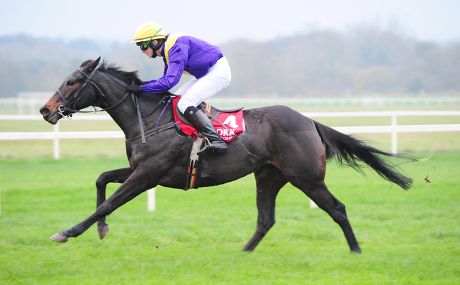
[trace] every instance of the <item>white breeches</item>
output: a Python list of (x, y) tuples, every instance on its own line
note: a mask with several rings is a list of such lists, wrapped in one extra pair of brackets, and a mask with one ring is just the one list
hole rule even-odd
[(225, 88), (228, 87), (231, 81), (231, 72), (230, 67), (226, 58), (222, 57), (217, 61), (215, 65), (210, 68), (207, 74), (199, 79), (194, 78), (188, 81), (174, 93), (182, 96), (178, 103), (178, 108), (183, 114), (187, 108), (191, 106), (197, 106), (207, 99), (213, 96)]

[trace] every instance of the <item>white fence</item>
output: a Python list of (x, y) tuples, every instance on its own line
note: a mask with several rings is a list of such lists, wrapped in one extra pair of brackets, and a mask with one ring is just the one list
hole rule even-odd
[[(442, 132), (453, 132), (460, 131), (460, 124), (415, 125), (398, 125), (398, 117), (418, 117), (425, 116), (429, 117), (442, 116), (460, 116), (460, 111), (372, 111), (370, 112), (320, 112), (302, 113), (303, 115), (314, 118), (332, 118), (369, 117), (386, 117), (391, 118), (391, 124), (384, 126), (358, 126), (336, 127), (334, 129), (347, 134), (366, 133), (387, 133), (391, 134), (391, 149), (392, 153), (396, 153), (398, 148), (398, 133)], [(0, 132), (0, 140), (53, 140), (54, 147), (53, 156), (56, 160), (60, 158), (60, 139), (90, 139), (113, 138), (124, 138), (122, 131), (91, 131), (69, 132), (63, 132), (59, 130), (59, 124), (56, 124), (52, 132)], [(37, 115), (0, 115), (0, 120), (15, 121), (43, 120), (41, 116)], [(78, 115), (75, 120), (88, 120), (92, 121), (103, 120), (113, 120), (107, 115)]]
[[(448, 106), (460, 106), (460, 97), (458, 93), (450, 94), (426, 94), (422, 96), (407, 96), (407, 94), (395, 94), (383, 97), (381, 96), (359, 96), (356, 94), (350, 94), (350, 97), (320, 97), (316, 98), (304, 97), (300, 98), (292, 97), (287, 97), (284, 93), (281, 97), (277, 97), (273, 93), (270, 97), (261, 98), (261, 94), (253, 94), (249, 95), (244, 98), (240, 97), (223, 96), (216, 98), (212, 98), (211, 103), (222, 108), (233, 108), (236, 101), (248, 108), (281, 104), (293, 107), (301, 106), (312, 107), (352, 107), (366, 109), (366, 107), (385, 106), (390, 109), (393, 106), (429, 106), (429, 108)], [(20, 92), (17, 97), (0, 98), (0, 113), (36, 114), (38, 109), (51, 97), (54, 92), (49, 91), (47, 92)]]
[[(392, 153), (396, 153), (398, 144), (398, 133), (443, 132), (456, 132), (460, 131), (460, 124), (411, 125), (398, 125), (398, 117), (418, 117), (425, 116), (429, 117), (444, 116), (460, 116), (460, 111), (374, 111), (372, 112), (319, 112), (303, 113), (303, 115), (314, 118), (323, 118), (327, 117), (332, 118), (369, 117), (386, 117), (391, 118), (391, 124), (386, 126), (359, 126), (335, 127), (334, 129), (346, 134), (367, 133), (387, 133), (391, 134), (391, 149)], [(120, 131), (91, 131), (69, 132), (63, 132), (59, 130), (59, 124), (56, 124), (52, 132), (0, 132), (0, 140), (53, 140), (54, 149), (53, 154), (54, 159), (60, 159), (60, 139), (90, 139), (113, 138), (124, 138), (124, 134)], [(7, 121), (28, 121), (43, 120), (41, 116), (35, 115), (0, 115), (0, 120)], [(101, 120), (113, 120), (107, 115), (79, 115), (74, 118), (77, 120), (88, 120), (92, 121)], [(147, 194), (148, 200), (148, 210), (152, 212), (155, 208), (155, 189), (150, 189)]]

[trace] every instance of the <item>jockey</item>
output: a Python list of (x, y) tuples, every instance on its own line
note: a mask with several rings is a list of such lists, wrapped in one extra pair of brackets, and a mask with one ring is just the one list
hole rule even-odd
[(178, 103), (178, 110), (208, 139), (210, 144), (208, 148), (215, 152), (223, 153), (227, 151), (227, 145), (217, 133), (209, 119), (197, 106), (220, 91), (229, 86), (231, 79), (231, 71), (228, 62), (219, 48), (194, 37), (176, 33), (166, 34), (162, 27), (154, 23), (145, 23), (138, 28), (133, 41), (147, 57), (152, 58), (159, 56), (163, 57), (165, 65), (163, 77), (156, 80), (151, 80), (140, 86), (131, 83), (128, 90), (134, 93), (141, 93), (158, 94), (166, 92), (175, 86), (180, 80), (184, 72), (191, 74), (194, 78), (187, 82), (177, 90), (177, 94), (182, 96)]

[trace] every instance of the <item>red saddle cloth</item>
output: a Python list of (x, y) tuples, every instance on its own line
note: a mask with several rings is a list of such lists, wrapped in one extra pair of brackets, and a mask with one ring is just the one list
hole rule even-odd
[[(239, 134), (243, 133), (245, 129), (243, 115), (243, 110), (239, 110), (241, 111), (226, 113), (219, 113), (216, 118), (212, 119), (212, 123), (218, 133), (226, 143), (233, 141)], [(172, 98), (173, 109), (175, 122), (177, 123), (180, 129), (185, 135), (193, 136), (195, 140), (198, 136), (198, 132), (196, 128), (190, 125), (183, 122), (177, 113), (177, 103), (181, 96), (177, 96)]]

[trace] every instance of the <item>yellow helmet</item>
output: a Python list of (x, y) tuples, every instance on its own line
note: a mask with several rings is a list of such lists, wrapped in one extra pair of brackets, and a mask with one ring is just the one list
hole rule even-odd
[(133, 42), (135, 43), (156, 39), (162, 39), (166, 38), (166, 34), (163, 30), (163, 29), (159, 24), (151, 22), (147, 22), (142, 25), (137, 29)]

